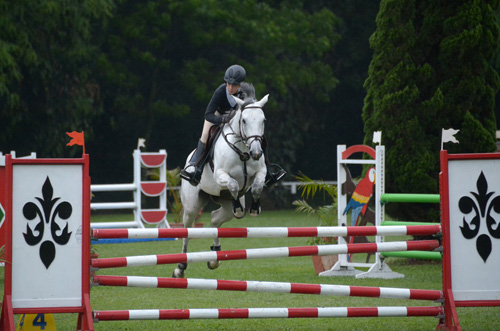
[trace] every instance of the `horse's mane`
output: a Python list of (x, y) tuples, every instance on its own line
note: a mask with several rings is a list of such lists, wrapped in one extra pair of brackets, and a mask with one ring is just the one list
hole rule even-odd
[(253, 84), (244, 82), (242, 82), (240, 86), (240, 90), (242, 93), (244, 103), (241, 107), (242, 109), (249, 104), (256, 102), (255, 91)]

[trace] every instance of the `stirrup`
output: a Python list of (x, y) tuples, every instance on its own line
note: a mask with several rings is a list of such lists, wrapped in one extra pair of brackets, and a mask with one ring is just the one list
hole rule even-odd
[[(180, 175), (182, 179), (184, 179), (188, 181), (192, 181), (191, 180), (193, 176), (196, 171), (196, 169), (193, 164), (188, 164), (185, 168), (180, 171)], [(185, 170), (191, 167), (194, 167), (195, 172), (187, 172), (189, 171)]]
[(202, 167), (195, 167), (195, 171), (191, 173), (186, 171), (185, 169), (182, 169), (180, 174), (181, 178), (188, 181), (191, 185), (196, 186), (198, 185), (201, 179), (202, 173)]
[(282, 167), (276, 164), (271, 164), (270, 166), (279, 168), (279, 170), (273, 173), (270, 172), (268, 167), (268, 172), (266, 176), (265, 183), (265, 187), (270, 187), (274, 185), (282, 179), (287, 173)]

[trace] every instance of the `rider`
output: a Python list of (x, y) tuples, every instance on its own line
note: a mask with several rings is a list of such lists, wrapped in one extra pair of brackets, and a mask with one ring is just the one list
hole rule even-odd
[[(242, 93), (240, 90), (240, 84), (246, 79), (246, 71), (241, 65), (232, 65), (226, 71), (224, 77), (225, 82), (216, 89), (205, 111), (205, 119), (202, 134), (196, 150), (191, 159), (183, 170), (181, 170), (181, 177), (195, 186), (199, 183), (206, 159), (201, 160), (204, 153), (206, 144), (208, 137), (210, 128), (214, 125), (221, 125), (229, 122), (231, 118), (231, 111), (237, 109), (237, 104), (233, 96), (242, 98)], [(268, 158), (264, 149), (267, 172), (265, 183), (269, 188), (283, 178), (286, 173), (282, 168), (278, 166), (280, 170), (271, 174)]]

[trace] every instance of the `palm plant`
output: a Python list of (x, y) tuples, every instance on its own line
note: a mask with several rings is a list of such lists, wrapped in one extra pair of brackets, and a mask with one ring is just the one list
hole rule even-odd
[[(296, 211), (316, 216), (320, 222), (320, 226), (337, 226), (337, 219), (336, 215), (337, 211), (337, 189), (335, 185), (329, 184), (322, 181), (316, 181), (301, 173), (294, 178), (301, 183), (299, 186), (302, 190), (301, 197), (306, 199), (296, 200), (291, 203), (296, 207)], [(315, 207), (311, 206), (306, 200), (310, 198), (314, 198), (318, 192), (322, 192), (328, 196), (331, 200), (331, 204)], [(313, 238), (310, 242), (311, 244), (332, 243), (333, 238)]]

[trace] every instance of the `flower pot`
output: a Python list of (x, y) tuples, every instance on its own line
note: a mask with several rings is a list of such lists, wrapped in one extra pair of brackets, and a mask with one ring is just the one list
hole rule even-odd
[(338, 255), (333, 255), (319, 256), (315, 255), (317, 256), (312, 256), (313, 263), (316, 275), (317, 274), (318, 274), (325, 271), (330, 270), (338, 260)]

